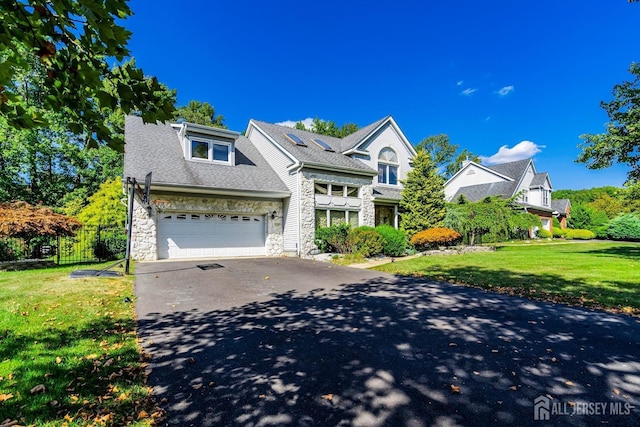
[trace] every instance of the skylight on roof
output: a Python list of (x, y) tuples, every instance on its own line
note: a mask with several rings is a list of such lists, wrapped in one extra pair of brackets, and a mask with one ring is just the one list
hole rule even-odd
[(298, 146), (302, 146), (306, 147), (307, 145), (305, 142), (296, 135), (291, 133), (286, 133), (288, 134), (284, 134), (288, 139), (296, 145)]
[(334, 150), (334, 149), (321, 139), (312, 139), (312, 141), (318, 145), (326, 151), (330, 151), (333, 152)]

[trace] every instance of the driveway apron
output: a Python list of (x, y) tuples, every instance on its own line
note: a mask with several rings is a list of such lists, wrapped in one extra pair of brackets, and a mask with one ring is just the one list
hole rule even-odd
[(296, 258), (261, 258), (200, 261), (138, 263), (136, 267), (137, 322), (143, 347), (151, 356), (148, 381), (167, 415), (163, 424), (185, 426), (245, 425), (250, 426), (290, 425), (301, 426), (562, 425), (640, 425), (640, 324), (637, 318), (517, 298), (435, 281), (401, 277)]

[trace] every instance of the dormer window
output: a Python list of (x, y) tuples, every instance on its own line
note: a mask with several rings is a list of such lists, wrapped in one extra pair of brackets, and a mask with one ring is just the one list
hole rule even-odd
[(232, 144), (228, 142), (211, 140), (197, 137), (191, 137), (189, 147), (190, 151), (189, 156), (190, 160), (202, 161), (206, 161), (214, 163), (227, 164), (232, 164)]
[(380, 151), (378, 158), (378, 183), (393, 185), (398, 185), (398, 166), (399, 166), (397, 154), (390, 148), (385, 148)]

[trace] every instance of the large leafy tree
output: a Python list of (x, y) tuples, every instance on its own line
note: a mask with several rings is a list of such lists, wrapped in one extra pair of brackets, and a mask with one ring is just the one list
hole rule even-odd
[(418, 151), (423, 150), (428, 152), (436, 166), (441, 172), (445, 180), (453, 176), (456, 172), (462, 168), (463, 161), (470, 160), (479, 163), (481, 159), (465, 148), (459, 152), (459, 145), (451, 143), (449, 136), (445, 134), (439, 134), (426, 137), (416, 145)]
[(609, 102), (601, 102), (601, 106), (606, 112), (610, 120), (606, 127), (606, 132), (601, 134), (587, 134), (581, 135), (583, 142), (580, 146), (582, 150), (577, 161), (586, 164), (589, 169), (600, 169), (609, 167), (615, 163), (627, 164), (631, 169), (628, 174), (628, 182), (640, 180), (640, 63), (632, 63), (629, 70), (635, 79), (614, 86), (613, 91), (614, 99)]
[[(126, 0), (50, 0), (46, 1), (2, 0), (0, 4), (0, 20), (3, 24), (0, 34), (0, 115), (4, 117), (8, 126), (15, 129), (31, 129), (49, 124), (48, 112), (63, 112), (67, 118), (69, 130), (76, 135), (83, 135), (89, 147), (95, 147), (104, 140), (111, 148), (123, 150), (123, 139), (113, 134), (105, 123), (105, 111), (113, 111), (119, 108), (125, 113), (138, 112), (146, 122), (171, 119), (174, 110), (175, 94), (166, 90), (155, 77), (146, 77), (132, 59), (125, 62), (130, 53), (126, 46), (131, 33), (119, 23), (132, 14)], [(23, 91), (19, 84), (23, 75), (34, 70), (34, 59), (41, 69), (41, 80), (28, 91)], [(33, 107), (37, 97), (37, 108)]]
[(126, 197), (123, 193), (122, 183), (120, 178), (114, 177), (101, 184), (99, 190), (89, 197), (89, 203), (78, 213), (77, 218), (85, 225), (124, 224), (126, 217), (126, 207), (120, 200)]
[(402, 198), (400, 202), (400, 207), (402, 211), (400, 227), (405, 230), (409, 236), (430, 228), (442, 226), (445, 214), (444, 182), (429, 154), (423, 150), (419, 150), (412, 160), (412, 170), (408, 171), (407, 178), (401, 182), (404, 187), (402, 191)]
[(300, 121), (296, 123), (295, 128), (301, 130), (308, 130), (321, 135), (325, 135), (338, 138), (343, 138), (355, 132), (359, 129), (358, 125), (350, 122), (345, 124), (340, 127), (333, 121), (326, 121), (316, 117), (313, 122), (310, 130)]
[(221, 115), (216, 115), (214, 107), (207, 102), (202, 102), (194, 100), (191, 100), (187, 105), (178, 107), (172, 116), (176, 120), (182, 120), (187, 122), (226, 129), (228, 127), (224, 123), (225, 117)]

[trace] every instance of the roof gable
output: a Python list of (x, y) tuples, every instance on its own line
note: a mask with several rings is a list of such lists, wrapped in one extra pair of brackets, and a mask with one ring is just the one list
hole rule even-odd
[(185, 160), (179, 135), (169, 123), (144, 123), (140, 117), (127, 116), (125, 122), (125, 156), (124, 175), (141, 179), (149, 172), (153, 172), (153, 184), (167, 186), (198, 188), (209, 191), (218, 190), (257, 192), (290, 192), (259, 152), (246, 137), (239, 136), (235, 143), (235, 155), (236, 161), (234, 166), (192, 161)]
[(395, 121), (391, 115), (377, 121), (342, 139), (342, 152), (347, 155), (357, 153), (367, 152), (366, 145), (380, 132), (387, 126), (390, 126), (396, 134), (411, 156), (415, 156), (416, 152), (414, 147), (409, 141)]
[[(293, 160), (311, 166), (319, 168), (338, 169), (371, 175), (378, 173), (363, 163), (341, 153), (342, 140), (338, 138), (322, 135), (307, 131), (295, 129), (289, 127), (272, 124), (251, 119), (249, 125), (247, 133), (248, 135), (253, 128), (261, 133), (288, 155)], [(296, 145), (290, 138), (285, 135), (291, 134), (301, 139), (307, 146)], [(335, 151), (328, 151), (311, 140), (318, 139), (323, 141)]]

